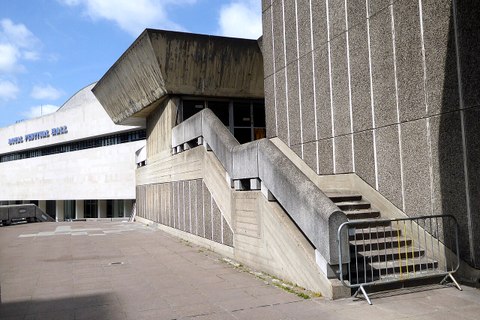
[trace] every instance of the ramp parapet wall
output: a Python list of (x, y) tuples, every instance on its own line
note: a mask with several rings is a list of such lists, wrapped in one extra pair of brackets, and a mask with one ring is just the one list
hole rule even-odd
[[(268, 139), (262, 139), (241, 145), (211, 110), (205, 109), (180, 124), (172, 129), (172, 145), (174, 153), (189, 148), (189, 143), (203, 137), (203, 143), (207, 148), (212, 150), (223, 166), (232, 180), (251, 179), (259, 179), (265, 188), (274, 196), (327, 263), (331, 265), (337, 265), (339, 260), (336, 233), (340, 225), (347, 220), (346, 216), (337, 206)], [(347, 252), (348, 248), (344, 247), (342, 251)]]

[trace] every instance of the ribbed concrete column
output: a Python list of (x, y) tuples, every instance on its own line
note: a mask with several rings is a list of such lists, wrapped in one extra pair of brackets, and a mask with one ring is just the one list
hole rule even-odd
[(56, 220), (57, 222), (62, 221), (64, 221), (64, 201), (62, 200), (56, 200)]
[(133, 205), (133, 200), (124, 200), (124, 217), (129, 217), (131, 213)]
[(107, 216), (107, 201), (105, 200), (98, 200), (98, 218), (106, 218)]
[(76, 219), (83, 219), (84, 217), (84, 200), (77, 200), (75, 201), (76, 211)]

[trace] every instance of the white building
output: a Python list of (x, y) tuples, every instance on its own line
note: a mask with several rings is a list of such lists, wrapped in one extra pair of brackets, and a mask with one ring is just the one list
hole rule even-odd
[(34, 203), (58, 221), (78, 218), (107, 218), (122, 217), (130, 215), (135, 197), (135, 152), (145, 146), (145, 121), (140, 119), (136, 126), (115, 125), (92, 93), (93, 84), (82, 89), (73, 96), (55, 113), (17, 123), (0, 129), (0, 204)]

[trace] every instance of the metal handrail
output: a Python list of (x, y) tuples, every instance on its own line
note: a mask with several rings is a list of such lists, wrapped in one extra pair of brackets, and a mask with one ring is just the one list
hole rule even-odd
[[(431, 215), (415, 217), (391, 219), (378, 219), (356, 220), (345, 222), (338, 227), (337, 240), (339, 248), (339, 275), (341, 283), (345, 286), (356, 290), (355, 297), (360, 291), (371, 305), (371, 301), (364, 287), (380, 284), (398, 282), (403, 282), (408, 280), (443, 276), (442, 284), (448, 279), (452, 280), (458, 289), (462, 290), (452, 275), (460, 268), (458, 222), (453, 215)], [(456, 254), (445, 244), (448, 234), (440, 233), (439, 223), (452, 223), (454, 231), (454, 246)], [(343, 248), (346, 240), (350, 249), (347, 255), (343, 254)], [(457, 260), (449, 267), (453, 256)], [(348, 270), (344, 270), (343, 264), (348, 265)], [(341, 256), (347, 256), (347, 261), (343, 260)], [(394, 225), (402, 227), (394, 230)], [(353, 235), (353, 244), (349, 241)], [(348, 283), (345, 276), (348, 272)], [(439, 239), (443, 235), (443, 242)], [(442, 263), (443, 270), (438, 263)]]

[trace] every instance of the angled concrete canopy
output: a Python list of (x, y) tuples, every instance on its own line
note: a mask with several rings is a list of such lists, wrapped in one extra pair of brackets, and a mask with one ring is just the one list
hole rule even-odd
[(202, 35), (150, 29), (146, 29), (132, 45), (108, 71), (92, 90), (114, 122), (118, 124), (128, 124), (134, 117), (144, 117), (167, 96), (178, 94), (184, 95), (239, 98), (264, 98), (263, 73), (263, 59), (257, 40), (251, 40)]

